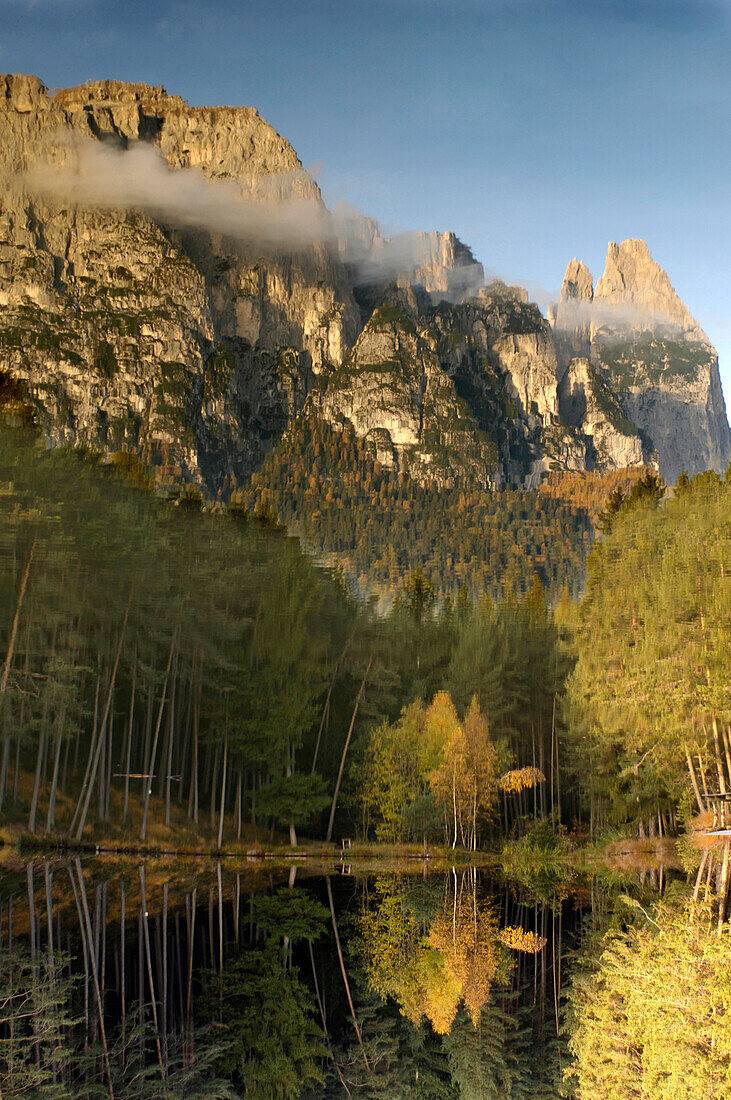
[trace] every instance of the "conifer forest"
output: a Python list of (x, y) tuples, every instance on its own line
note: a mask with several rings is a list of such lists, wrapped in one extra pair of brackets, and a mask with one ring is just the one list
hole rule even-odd
[[(0, 801), (5, 858), (0, 873), (0, 1084), (3, 1096), (371, 1097), (723, 1097), (731, 1086), (729, 1003), (729, 795), (731, 791), (729, 563), (731, 479), (709, 472), (666, 485), (650, 469), (599, 487), (578, 479), (560, 498), (558, 478), (530, 503), (537, 540), (556, 547), (564, 537), (540, 502), (563, 501), (595, 535), (583, 581), (535, 569), (531, 579), (493, 569), (490, 575), (436, 572), (418, 557), (412, 568), (375, 566), (372, 590), (337, 556), (324, 559), (287, 530), (283, 496), (251, 492), (211, 505), (190, 485), (161, 495), (138, 457), (121, 451), (108, 460), (81, 448), (48, 449), (14, 407), (0, 437), (1, 698)], [(367, 478), (358, 492), (391, 493)]]

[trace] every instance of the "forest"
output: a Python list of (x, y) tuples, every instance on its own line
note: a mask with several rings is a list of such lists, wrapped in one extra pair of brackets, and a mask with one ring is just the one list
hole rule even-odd
[[(445, 591), (416, 560), (392, 575), (390, 601), (365, 596), (345, 567), (318, 564), (287, 531), (268, 497), (208, 503), (189, 485), (161, 497), (136, 457), (48, 447), (18, 422), (0, 433), (0, 716), (0, 836), (29, 855), (23, 879), (0, 872), (0, 1087), (5, 1095), (69, 1096), (302, 1098), (351, 1095), (444, 1100), (720, 1096), (731, 1078), (727, 1017), (729, 845), (697, 849), (683, 833), (706, 815), (710, 791), (731, 791), (729, 558), (731, 473), (682, 476), (670, 490), (649, 470), (604, 487), (579, 479), (565, 491), (583, 500), (597, 530), (581, 595), (547, 589), (536, 570), (527, 584)], [(272, 869), (247, 892), (220, 862), (196, 873), (178, 863), (173, 877), (133, 864), (94, 880), (80, 855), (105, 847), (149, 856), (174, 851), (246, 856), (323, 850), (345, 836), (366, 851), (443, 859), (447, 869), (416, 880), (387, 871), (340, 884), (329, 877), (277, 885)], [(628, 888), (626, 877), (584, 880), (571, 862), (589, 843), (676, 835), (692, 888), (654, 876), (655, 890)], [(488, 852), (498, 884), (475, 865)]]
[(343, 570), (317, 566), (265, 506), (250, 510), (241, 499), (208, 507), (190, 486), (163, 500), (151, 492), (147, 472), (124, 451), (108, 462), (75, 449), (48, 450), (28, 431), (7, 428), (0, 438), (2, 624), (0, 806), (4, 818), (31, 834), (60, 834), (75, 843), (119, 832), (144, 844), (164, 830), (202, 832), (217, 843), (288, 838), (342, 835), (475, 849), (540, 819), (597, 836), (611, 826), (672, 834), (698, 809), (729, 749), (728, 476), (682, 477), (671, 494), (651, 472), (611, 492), (595, 521), (604, 532), (589, 556), (585, 595), (575, 602), (566, 587), (553, 603), (537, 573), (521, 595), (510, 584), (497, 595), (443, 594), (418, 564), (402, 573), (386, 613), (355, 589)]
[(545, 588), (557, 598), (565, 586), (578, 594), (592, 532), (588, 511), (564, 494), (520, 490), (482, 491), (468, 481), (450, 488), (417, 482), (407, 471), (381, 465), (369, 442), (359, 439), (348, 422), (336, 427), (308, 414), (301, 414), (240, 495), (252, 510), (270, 509), (317, 554), (334, 555), (364, 591), (376, 589), (392, 597), (406, 573), (417, 568), (440, 593), (456, 594), (463, 585), (475, 600), (485, 593), (495, 596), (508, 589), (525, 594), (537, 574)]

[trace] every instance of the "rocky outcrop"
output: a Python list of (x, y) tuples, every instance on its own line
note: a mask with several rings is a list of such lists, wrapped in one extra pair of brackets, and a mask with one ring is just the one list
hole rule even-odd
[(2, 362), (27, 383), (50, 438), (79, 440), (104, 450), (133, 446), (170, 474), (203, 481), (214, 491), (249, 474), (305, 399), (315, 375), (341, 363), (361, 324), (346, 274), (325, 242), (298, 251), (267, 248), (203, 230), (182, 229), (143, 212), (74, 205), (38, 191), (39, 175), (61, 167), (75, 169), (86, 149), (148, 145), (173, 169), (195, 168), (213, 179), (234, 180), (242, 196), (270, 202), (322, 204), (315, 182), (304, 172), (292, 148), (251, 108), (192, 108), (158, 88), (114, 82), (95, 83), (51, 94), (34, 77), (0, 77), (0, 175), (5, 183), (0, 208), (0, 355)]
[(134, 449), (165, 478), (195, 480), (216, 495), (247, 479), (298, 412), (309, 405), (330, 421), (348, 420), (381, 460), (437, 484), (536, 486), (546, 470), (608, 468), (649, 461), (655, 449), (666, 477), (712, 465), (722, 469), (731, 456), (715, 352), (641, 241), (610, 245), (605, 272), (595, 288), (586, 266), (574, 259), (567, 269), (560, 301), (546, 320), (521, 288), (490, 282), (469, 249), (449, 232), (385, 237), (373, 219), (325, 209), (319, 190), (288, 143), (251, 108), (192, 107), (158, 87), (104, 80), (50, 94), (36, 77), (3, 76), (0, 90), (0, 367), (24, 382), (48, 440), (81, 442), (104, 451)]
[(561, 382), (559, 398), (562, 421), (568, 426), (578, 428), (587, 442), (582, 464), (576, 468), (589, 470), (598, 469), (625, 468), (649, 463), (652, 456), (646, 453), (638, 431), (619, 403), (587, 359), (577, 358), (570, 361), (569, 367)]
[(348, 211), (336, 211), (334, 221), (340, 258), (349, 270), (354, 285), (360, 287), (394, 283), (402, 288), (421, 287), (435, 303), (444, 300), (457, 303), (484, 285), (484, 270), (469, 248), (451, 232), (412, 232), (390, 237), (383, 234), (377, 220)]
[(460, 478), (488, 488), (497, 469), (497, 445), (480, 431), (467, 402), (459, 396), (455, 383), (440, 362), (438, 334), (423, 316), (413, 320), (395, 305), (385, 305), (376, 309), (364, 328), (344, 365), (331, 376), (322, 396), (312, 395), (322, 415), (333, 424), (347, 418), (359, 436), (370, 440), (380, 461), (388, 465), (395, 463), (418, 479), (451, 486)]
[(676, 294), (666, 273), (652, 258), (644, 241), (628, 240), (619, 244), (609, 243), (604, 273), (591, 293), (591, 277), (585, 267), (574, 260), (568, 265), (560, 301), (549, 313), (554, 328), (560, 373), (567, 370), (574, 356), (589, 360), (594, 372), (625, 417), (639, 431), (646, 459), (652, 453), (663, 476), (673, 482), (684, 468), (691, 474), (711, 467), (722, 472), (731, 460), (731, 441), (719, 375), (717, 355), (708, 338)]
[(685, 336), (689, 340), (709, 344), (707, 338), (675, 292), (666, 273), (652, 258), (644, 240), (628, 239), (619, 244), (609, 242), (603, 275), (597, 282), (593, 298), (596, 308), (593, 327), (595, 332), (604, 327), (612, 329), (616, 313), (615, 327), (634, 332), (650, 330)]

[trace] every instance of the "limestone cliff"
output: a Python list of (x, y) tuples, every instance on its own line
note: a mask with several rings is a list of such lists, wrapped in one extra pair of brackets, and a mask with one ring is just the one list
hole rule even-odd
[[(604, 272), (592, 293), (588, 270), (574, 259), (567, 268), (559, 304), (551, 310), (561, 371), (568, 369), (570, 359), (577, 355), (590, 361), (594, 371), (643, 439), (646, 458), (655, 453), (661, 474), (672, 482), (684, 468), (691, 474), (711, 467), (722, 472), (731, 459), (731, 443), (715, 349), (675, 292), (665, 271), (653, 260), (644, 241), (628, 239), (620, 244), (609, 243)], [(582, 388), (578, 378), (570, 387)]]
[(51, 439), (73, 439), (107, 450), (133, 446), (170, 474), (203, 480), (214, 490), (248, 474), (305, 398), (316, 372), (340, 364), (361, 323), (344, 270), (325, 242), (296, 252), (266, 249), (202, 230), (180, 229), (141, 212), (88, 207), (46, 197), (30, 186), (27, 175), (74, 162), (84, 150), (100, 143), (125, 149), (147, 142), (174, 169), (194, 167), (212, 178), (234, 180), (244, 196), (322, 204), (318, 190), (287, 143), (251, 108), (192, 108), (158, 88), (114, 82), (95, 83), (50, 94), (35, 77), (0, 77), (0, 173), (5, 185), (0, 207), (0, 355), (3, 364), (26, 381)]
[(134, 449), (165, 478), (195, 480), (213, 495), (247, 479), (305, 404), (333, 423), (347, 418), (380, 458), (427, 482), (532, 487), (550, 470), (605, 469), (649, 461), (655, 448), (666, 476), (711, 465), (722, 468), (731, 456), (715, 352), (641, 241), (610, 246), (605, 273), (597, 284), (578, 259), (569, 264), (560, 301), (546, 320), (524, 290), (495, 281), (485, 286), (483, 268), (451, 232), (384, 236), (373, 219), (326, 210), (316, 183), (303, 169), (292, 147), (251, 108), (192, 107), (161, 89), (106, 80), (51, 93), (33, 76), (3, 76), (0, 90), (0, 367), (23, 381), (48, 440), (80, 442), (106, 452)]

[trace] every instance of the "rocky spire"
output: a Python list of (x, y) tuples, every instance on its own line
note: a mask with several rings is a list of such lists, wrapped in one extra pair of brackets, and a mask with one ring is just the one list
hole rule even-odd
[(593, 296), (593, 280), (590, 272), (584, 263), (574, 258), (567, 266), (561, 289), (560, 301), (579, 300), (591, 301)]
[[(709, 344), (708, 339), (676, 293), (665, 271), (652, 258), (645, 241), (637, 239), (628, 239), (619, 244), (609, 242), (604, 272), (597, 283), (593, 302), (602, 307), (616, 308), (623, 323), (632, 328), (670, 328), (689, 339)], [(602, 308), (598, 311), (603, 321), (612, 315)]]

